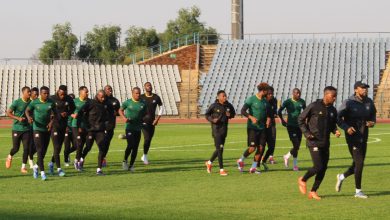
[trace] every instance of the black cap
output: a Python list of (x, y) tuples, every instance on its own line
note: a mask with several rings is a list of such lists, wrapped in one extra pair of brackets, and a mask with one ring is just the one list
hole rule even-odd
[(67, 91), (67, 86), (65, 85), (60, 85), (59, 88), (59, 90)]
[(354, 89), (357, 89), (358, 87), (363, 88), (369, 88), (370, 86), (369, 85), (364, 83), (361, 81), (357, 81), (354, 85)]

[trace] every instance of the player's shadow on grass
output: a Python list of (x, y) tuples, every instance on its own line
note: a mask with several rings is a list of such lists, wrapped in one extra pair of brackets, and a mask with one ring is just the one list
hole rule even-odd
[[(390, 191), (365, 191), (366, 194), (370, 197), (377, 197), (381, 196), (390, 195)], [(323, 198), (329, 198), (346, 197), (353, 197), (353, 194), (332, 194), (330, 195), (322, 195)]]
[(2, 173), (0, 176), (0, 179), (6, 179), (13, 178), (11, 179), (18, 178), (25, 178), (27, 176), (33, 178), (31, 174), (31, 176), (29, 175), (22, 175), (24, 174), (18, 175), (7, 175), (6, 173)]
[[(198, 170), (204, 170), (204, 160), (199, 159), (191, 160), (182, 160), (155, 160), (149, 165), (144, 165), (137, 161), (135, 165), (135, 173), (150, 173), (171, 172), (191, 171)], [(130, 171), (122, 170), (122, 162), (111, 162), (108, 167), (110, 169), (105, 172), (106, 175), (125, 175), (130, 174)], [(86, 172), (90, 173), (96, 166), (92, 165), (85, 165)]]
[(370, 196), (375, 197), (379, 196), (390, 195), (390, 191), (366, 191), (367, 195)]
[[(334, 158), (330, 158), (329, 161), (345, 160), (352, 160), (352, 157), (332, 157)], [(369, 159), (374, 158), (390, 158), (390, 156), (366, 156), (366, 159), (371, 158)], [(299, 159), (300, 162), (310, 162), (313, 160), (309, 158), (307, 159)]]
[[(364, 166), (366, 167), (370, 167), (385, 166), (390, 166), (390, 164), (388, 163), (365, 163)], [(350, 164), (342, 165), (333, 165), (335, 166), (330, 165), (330, 167), (328, 164), (328, 168), (345, 168), (345, 169), (350, 167), (352, 163), (348, 163)]]

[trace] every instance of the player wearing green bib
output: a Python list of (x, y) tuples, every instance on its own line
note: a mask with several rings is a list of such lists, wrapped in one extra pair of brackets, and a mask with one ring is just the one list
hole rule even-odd
[[(29, 151), (29, 163), (30, 169), (33, 169), (34, 165), (33, 157), (36, 152), (36, 148), (34, 143), (32, 135), (31, 135), (31, 139)], [(39, 94), (39, 89), (37, 87), (33, 87), (31, 90), (30, 102), (38, 98)], [(32, 128), (32, 126), (30, 126), (30, 128), (31, 134), (33, 133)]]
[[(300, 146), (302, 138), (302, 133), (298, 125), (298, 117), (302, 111), (306, 108), (306, 104), (304, 100), (300, 98), (301, 96), (301, 92), (298, 88), (294, 88), (292, 94), (292, 98), (285, 100), (282, 105), (278, 111), (279, 117), (283, 126), (287, 127), (288, 134), (293, 145), (293, 147), (284, 157), (284, 161), (286, 168), (288, 167), (289, 159), (292, 154), (293, 157), (293, 170), (298, 171), (297, 160), (298, 153)], [(288, 120), (286, 123), (283, 117), (283, 113), (282, 115), (284, 109), (286, 109), (288, 116)]]
[[(126, 131), (127, 146), (124, 157), (123, 164), (123, 169), (126, 170), (134, 171), (134, 163), (137, 156), (137, 153), (141, 136), (141, 131), (143, 124), (143, 118), (146, 114), (146, 104), (140, 98), (140, 93), (141, 91), (139, 87), (132, 88), (132, 98), (125, 101), (119, 110), (119, 114), (123, 119), (126, 124), (125, 133)], [(130, 167), (128, 164), (128, 158), (131, 153)]]
[(34, 142), (37, 152), (38, 159), (37, 166), (35, 165), (33, 169), (34, 171), (34, 178), (38, 178), (38, 167), (41, 172), (41, 176), (42, 180), (46, 180), (47, 178), (45, 174), (44, 167), (44, 158), (46, 154), (50, 139), (50, 130), (51, 130), (55, 104), (54, 101), (48, 98), (49, 94), (49, 88), (45, 86), (40, 88), (40, 98), (35, 100), (30, 103), (26, 110), (26, 115), (29, 122), (33, 124), (33, 134)]
[(85, 119), (81, 119), (80, 127), (76, 126), (79, 119), (77, 119), (78, 113), (83, 106), (88, 102), (91, 100), (88, 97), (89, 92), (87, 88), (88, 87), (82, 86), (80, 87), (79, 88), (79, 97), (74, 99), (75, 106), (75, 110), (73, 114), (71, 116), (72, 118), (71, 129), (73, 137), (73, 141), (76, 145), (76, 157), (74, 161), (74, 166), (76, 170), (81, 171), (83, 166), (82, 155), (83, 148), (86, 141), (87, 132), (86, 129), (86, 123)]
[(265, 129), (269, 126), (271, 121), (270, 116), (271, 112), (267, 100), (265, 98), (268, 92), (269, 86), (267, 83), (260, 83), (257, 87), (258, 93), (248, 98), (247, 99), (241, 111), (242, 115), (248, 118), (247, 126), (248, 144), (247, 142), (248, 149), (244, 151), (244, 152), (240, 159), (237, 160), (238, 169), (242, 172), (244, 167), (244, 160), (252, 153), (256, 150), (255, 158), (249, 171), (251, 173), (260, 172), (256, 170), (257, 164), (260, 160), (263, 153), (266, 140)]
[(26, 175), (27, 171), (26, 165), (28, 158), (29, 150), (31, 143), (31, 127), (27, 120), (25, 115), (25, 111), (30, 102), (31, 91), (29, 87), (22, 87), (22, 97), (18, 99), (13, 101), (13, 102), (10, 106), (7, 111), (7, 116), (13, 119), (12, 136), (13, 147), (11, 149), (6, 161), (6, 167), (7, 169), (11, 168), (12, 158), (19, 150), (21, 142), (23, 143), (23, 154), (21, 172)]

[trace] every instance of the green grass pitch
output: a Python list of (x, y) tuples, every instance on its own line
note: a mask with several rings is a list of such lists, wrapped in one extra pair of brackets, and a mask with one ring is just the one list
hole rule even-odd
[[(120, 169), (126, 142), (117, 138), (118, 134), (123, 133), (123, 125), (118, 126), (108, 156), (108, 167), (104, 169), (106, 176), (96, 176), (97, 149), (96, 144), (86, 159), (86, 170), (80, 174), (71, 167), (65, 168), (67, 177), (49, 176), (47, 183), (33, 177), (30, 169), (28, 175), (23, 175), (19, 172), (21, 163), (21, 151), (16, 155), (11, 169), (6, 171), (4, 163), (11, 146), (11, 129), (0, 129), (0, 219), (180, 219), (388, 219), (390, 212), (390, 125), (378, 124), (371, 132), (363, 177), (363, 191), (371, 197), (366, 200), (354, 198), (354, 180), (353, 176), (346, 180), (340, 193), (334, 191), (336, 173), (344, 172), (351, 163), (351, 158), (346, 146), (344, 137), (331, 139), (332, 146), (329, 167), (324, 180), (318, 192), (324, 198), (320, 201), (312, 201), (298, 192), (297, 178), (304, 174), (305, 170), (313, 164), (303, 141), (299, 155), (300, 171), (286, 170), (282, 163), (282, 156), (291, 146), (285, 129), (278, 125), (276, 150), (275, 155), (278, 164), (269, 165), (270, 170), (259, 175), (238, 172), (235, 162), (246, 148), (246, 128), (244, 124), (231, 124), (224, 154), (225, 168), (230, 174), (226, 177), (219, 176), (216, 162), (212, 174), (207, 174), (204, 165), (214, 149), (209, 124), (162, 124), (157, 127), (149, 157), (151, 164), (147, 166), (143, 165), (139, 159), (142, 154), (142, 140), (140, 145), (135, 174)], [(46, 166), (52, 153), (51, 144), (45, 160)], [(245, 171), (248, 170), (253, 157), (246, 161)], [(313, 183), (313, 178), (308, 181), (308, 187)]]

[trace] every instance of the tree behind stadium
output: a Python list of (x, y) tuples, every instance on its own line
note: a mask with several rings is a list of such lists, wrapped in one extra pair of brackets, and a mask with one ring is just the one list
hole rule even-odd
[(72, 32), (71, 23), (67, 22), (63, 24), (57, 24), (53, 26), (52, 31), (52, 39), (50, 40), (44, 41), (43, 45), (39, 51), (39, 58), (42, 63), (47, 64), (51, 64), (53, 61), (53, 59), (57, 59), (68, 60), (75, 56), (76, 48), (78, 41), (77, 37)]

